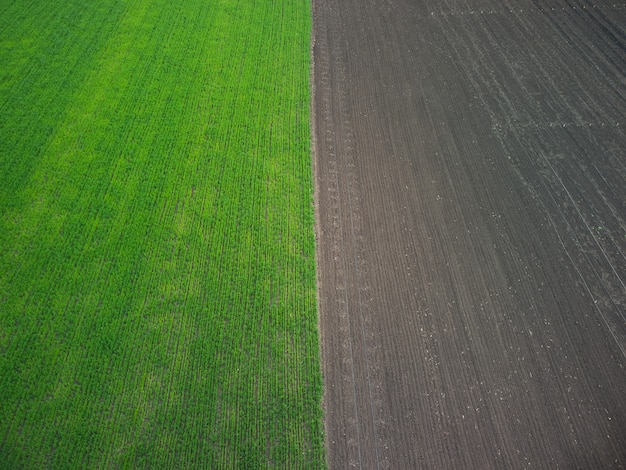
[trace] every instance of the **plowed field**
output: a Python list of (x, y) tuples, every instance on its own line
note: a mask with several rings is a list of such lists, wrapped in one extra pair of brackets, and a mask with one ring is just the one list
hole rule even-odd
[(624, 153), (626, 146), (626, 6), (625, 2), (497, 0), (314, 0), (314, 121), (319, 294), (328, 459), (330, 468), (623, 468), (626, 464), (626, 172)]

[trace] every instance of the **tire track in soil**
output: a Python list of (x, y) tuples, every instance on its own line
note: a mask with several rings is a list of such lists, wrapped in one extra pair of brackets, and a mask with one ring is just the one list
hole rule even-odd
[[(367, 267), (364, 260), (361, 230), (360, 185), (354, 162), (354, 134), (348, 112), (349, 107), (343, 87), (346, 71), (341, 56), (335, 56), (329, 59), (328, 44), (342, 42), (340, 16), (329, 8), (323, 21), (315, 15), (314, 25), (330, 25), (327, 29), (322, 26), (314, 32), (313, 54), (319, 80), (314, 89), (314, 99), (322, 103), (323, 109), (334, 110), (333, 114), (315, 122), (315, 128), (320, 130), (315, 145), (316, 151), (323, 152), (327, 157), (325, 164), (317, 167), (316, 201), (324, 200), (318, 208), (319, 226), (331, 227), (326, 236), (320, 235), (318, 242), (322, 244), (320, 262), (332, 265), (334, 277), (330, 280), (320, 279), (320, 309), (334, 313), (333, 320), (341, 339), (337, 349), (330, 353), (336, 362), (324, 371), (328, 381), (325, 402), (342, 403), (342, 412), (346, 419), (338, 429), (326, 429), (328, 439), (341, 444), (342, 460), (352, 467), (382, 468), (379, 451), (380, 406), (380, 372), (370, 364), (369, 358), (375, 355), (377, 347), (369, 319), (367, 298), (369, 298)], [(338, 85), (333, 89), (331, 82)], [(328, 395), (340, 397), (331, 399)], [(321, 191), (319, 181), (323, 181)]]
[(626, 358), (626, 287), (626, 169), (623, 160), (626, 95), (626, 3), (560, 0), (547, 6), (531, 0), (313, 0), (313, 124), (318, 256), (318, 286), (328, 460), (331, 468), (623, 468), (626, 464)]

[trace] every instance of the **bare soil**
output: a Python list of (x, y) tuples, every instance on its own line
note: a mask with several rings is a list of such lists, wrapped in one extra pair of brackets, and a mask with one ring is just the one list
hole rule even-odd
[(331, 468), (622, 468), (626, 466), (626, 121), (626, 3), (585, 0), (314, 0), (313, 58), (314, 62), (314, 132), (320, 319), (328, 461)]

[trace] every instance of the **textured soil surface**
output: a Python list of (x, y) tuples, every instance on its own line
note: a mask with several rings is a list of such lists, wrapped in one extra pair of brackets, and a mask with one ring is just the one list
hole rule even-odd
[(327, 450), (329, 467), (471, 469), (502, 468), (626, 468), (626, 41), (626, 3), (586, 0), (314, 0), (314, 124), (320, 320), (324, 376)]

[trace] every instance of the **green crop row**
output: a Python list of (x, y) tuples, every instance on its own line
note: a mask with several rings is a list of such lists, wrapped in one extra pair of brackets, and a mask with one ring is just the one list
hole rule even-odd
[(102, 0), (97, 2), (33, 0), (0, 4), (0, 309), (0, 461), (8, 468), (318, 468), (324, 466), (320, 365), (318, 351), (309, 116), (309, 75), (310, 1), (283, 0), (244, 2), (236, 0)]

